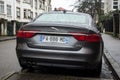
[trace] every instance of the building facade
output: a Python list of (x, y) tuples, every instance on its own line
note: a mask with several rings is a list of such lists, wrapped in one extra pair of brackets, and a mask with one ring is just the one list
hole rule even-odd
[(30, 22), (30, 21), (41, 13), (50, 11), (51, 9), (51, 0), (0, 0), (0, 35), (15, 35), (16, 33), (16, 29), (17, 31), (22, 24)]
[(107, 13), (111, 11), (118, 10), (116, 9), (120, 10), (120, 0), (103, 0), (104, 4), (104, 13)]

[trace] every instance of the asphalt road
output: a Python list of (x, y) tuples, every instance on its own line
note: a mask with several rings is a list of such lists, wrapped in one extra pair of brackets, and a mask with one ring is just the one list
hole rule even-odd
[(11, 72), (17, 72), (13, 75), (11, 76), (6, 80), (113, 80), (113, 76), (111, 71), (108, 69), (108, 65), (105, 62), (103, 58), (103, 63), (102, 72), (100, 77), (93, 75), (92, 76), (92, 72), (81, 70), (72, 70), (68, 69), (56, 68), (42, 68), (39, 70), (35, 70), (31, 72), (32, 71), (26, 70), (21, 71), (21, 69), (18, 62), (15, 51), (16, 41), (14, 40), (8, 40), (10, 41), (6, 41), (0, 42), (0, 77), (2, 77)]
[(8, 40), (10, 41), (6, 41), (0, 42), (0, 77), (1, 77), (9, 73), (9, 72), (20, 71), (21, 68), (20, 67), (18, 63), (18, 62), (15, 52), (16, 41), (14, 40)]

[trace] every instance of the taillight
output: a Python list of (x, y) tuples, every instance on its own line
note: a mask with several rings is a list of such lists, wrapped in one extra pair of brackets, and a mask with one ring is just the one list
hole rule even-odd
[(88, 34), (76, 33), (72, 33), (72, 34), (76, 40), (77, 39), (78, 41), (82, 41), (93, 42), (100, 42), (101, 38), (98, 34)]
[(19, 30), (17, 33), (17, 37), (20, 38), (30, 38), (34, 36), (36, 32), (34, 31), (25, 31)]
[(98, 34), (90, 34), (86, 36), (86, 41), (91, 42), (100, 42), (101, 38)]

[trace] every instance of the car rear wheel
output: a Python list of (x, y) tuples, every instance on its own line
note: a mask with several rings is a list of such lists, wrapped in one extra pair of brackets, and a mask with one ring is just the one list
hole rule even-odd
[(92, 70), (91, 72), (96, 76), (100, 76), (102, 69), (102, 60), (101, 60), (98, 65), (97, 68), (93, 69)]
[(26, 65), (25, 65), (20, 64), (20, 65), (23, 71), (24, 70), (28, 68)]
[(22, 64), (21, 60), (19, 63), (20, 63), (21, 69), (21, 70), (25, 70), (34, 71), (34, 68), (31, 66), (26, 65), (28, 64)]
[(33, 67), (29, 67), (24, 65), (21, 65), (22, 70), (28, 70), (30, 72), (34, 72), (34, 68)]

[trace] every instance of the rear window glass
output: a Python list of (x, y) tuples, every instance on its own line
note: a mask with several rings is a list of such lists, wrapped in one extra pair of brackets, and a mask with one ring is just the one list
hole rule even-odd
[(78, 23), (87, 24), (88, 22), (88, 20), (86, 16), (85, 15), (71, 14), (44, 14), (40, 16), (35, 20), (37, 21), (50, 22), (69, 22)]

